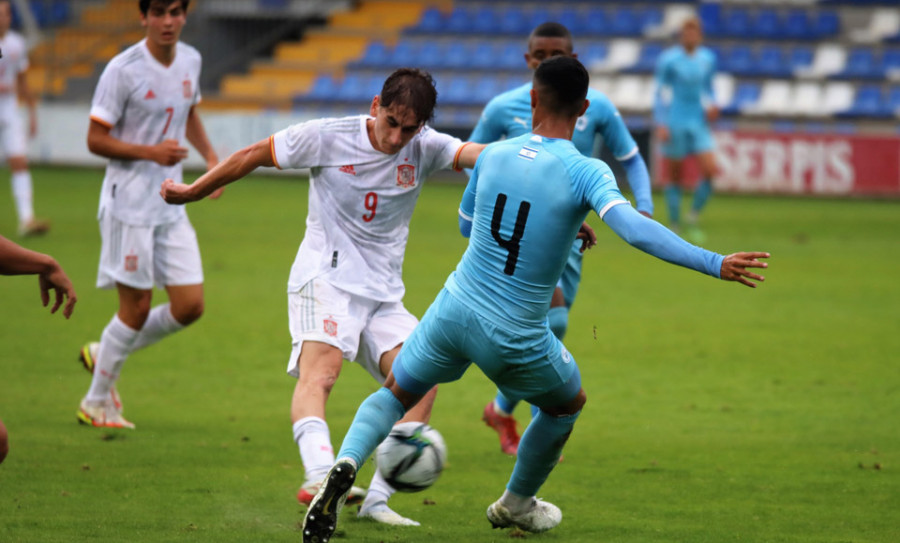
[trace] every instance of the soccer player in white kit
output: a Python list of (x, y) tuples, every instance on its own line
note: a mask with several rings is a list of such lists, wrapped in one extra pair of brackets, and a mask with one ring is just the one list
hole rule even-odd
[[(189, 186), (166, 181), (160, 192), (169, 204), (195, 201), (265, 165), (282, 169), (310, 168), (309, 208), (305, 234), (293, 265), (288, 284), (289, 326), (293, 342), (287, 371), (298, 379), (291, 405), (293, 432), (304, 467), (306, 480), (298, 493), (299, 502), (309, 504), (335, 459), (325, 415), (325, 404), (345, 358), (363, 366), (380, 384), (384, 382), (399, 348), (419, 321), (403, 307), (402, 263), (408, 236), (409, 222), (422, 184), (429, 174), (439, 169), (472, 167), (483, 145), (466, 143), (425, 126), (433, 112), (437, 96), (430, 74), (406, 67), (391, 74), (370, 106), (370, 115), (314, 120), (292, 126), (234, 154)], [(394, 490), (376, 473), (358, 515), (395, 525), (419, 525), (391, 510), (386, 503)], [(407, 416), (405, 420), (428, 421), (436, 388)], [(349, 500), (358, 503), (366, 492), (354, 487)]]
[[(2, 54), (0, 61), (0, 144), (10, 166), (12, 191), (18, 218), (18, 234), (23, 237), (45, 233), (49, 228), (49, 222), (34, 217), (32, 180), (28, 167), (26, 152), (27, 140), (37, 134), (36, 104), (27, 82), (26, 73), (29, 66), (27, 46), (23, 36), (10, 29), (12, 18), (10, 0), (0, 0), (0, 50)], [(27, 138), (18, 109), (18, 99), (28, 107), (29, 123)]]
[[(97, 287), (118, 289), (119, 310), (103, 331), (100, 342), (84, 345), (79, 356), (87, 369), (93, 372), (92, 383), (76, 414), (80, 422), (99, 427), (135, 427), (121, 415), (121, 402), (114, 386), (128, 355), (184, 328), (199, 318), (203, 311), (203, 275), (197, 237), (182, 206), (169, 206), (156, 195), (160, 181), (169, 178), (181, 183), (182, 161), (188, 153), (181, 143), (186, 137), (212, 168), (218, 161), (195, 107), (200, 100), (199, 83), (201, 56), (195, 49), (179, 41), (189, 0), (140, 0), (141, 21), (146, 30), (146, 38), (114, 57), (101, 75), (93, 98), (87, 143), (91, 152), (110, 159), (102, 187), (98, 215), (102, 241)], [(169, 302), (151, 308), (153, 285), (167, 290)]]

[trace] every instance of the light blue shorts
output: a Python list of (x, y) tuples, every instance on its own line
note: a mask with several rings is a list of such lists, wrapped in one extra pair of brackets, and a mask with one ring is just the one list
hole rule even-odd
[(465, 304), (443, 289), (405, 343), (393, 365), (394, 378), (402, 389), (415, 393), (424, 393), (435, 384), (458, 380), (474, 362), (498, 387), (506, 397), (513, 401), (527, 400), (542, 407), (552, 407), (566, 403), (581, 390), (580, 372), (574, 359), (546, 325), (538, 325), (510, 330), (475, 313)]
[(710, 129), (707, 124), (692, 124), (688, 125), (670, 125), (669, 130), (670, 136), (669, 141), (664, 144), (663, 153), (667, 158), (676, 159), (681, 159), (687, 156), (703, 153), (713, 149), (713, 141)]

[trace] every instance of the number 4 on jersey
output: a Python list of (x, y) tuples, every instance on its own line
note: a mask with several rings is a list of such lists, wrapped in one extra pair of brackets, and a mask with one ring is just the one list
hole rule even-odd
[(520, 247), (520, 241), (523, 235), (525, 226), (531, 206), (529, 202), (525, 201), (520, 203), (512, 235), (509, 239), (503, 239), (500, 234), (500, 227), (507, 199), (507, 195), (499, 193), (497, 197), (491, 223), (491, 234), (500, 246), (508, 251), (507, 259), (505, 264), (504, 273), (511, 276), (514, 273), (518, 258)]

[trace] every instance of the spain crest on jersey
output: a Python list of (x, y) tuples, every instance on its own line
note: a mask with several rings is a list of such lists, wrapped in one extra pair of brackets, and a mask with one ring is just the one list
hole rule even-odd
[(415, 186), (415, 166), (410, 164), (402, 164), (397, 166), (397, 185), (401, 187), (408, 188)]
[(328, 335), (334, 337), (337, 335), (337, 322), (330, 318), (323, 319), (323, 324), (324, 332)]
[(191, 81), (188, 79), (183, 80), (183, 94), (184, 98), (188, 99), (192, 98), (193, 94)]
[(124, 263), (124, 268), (126, 272), (136, 272), (138, 268), (138, 256), (135, 254), (130, 254), (125, 256)]

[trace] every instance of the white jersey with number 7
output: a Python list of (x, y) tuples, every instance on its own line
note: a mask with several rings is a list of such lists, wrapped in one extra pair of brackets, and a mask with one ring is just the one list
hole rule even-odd
[[(94, 95), (90, 112), (90, 119), (110, 128), (110, 135), (124, 142), (145, 145), (154, 145), (166, 140), (173, 139), (186, 146), (186, 124), (190, 108), (200, 102), (199, 79), (201, 68), (201, 56), (195, 48), (181, 42), (177, 44), (175, 59), (170, 66), (163, 65), (152, 56), (146, 45), (146, 40), (142, 40), (113, 58), (102, 73)], [(148, 160), (119, 160), (111, 159), (107, 167), (101, 194), (98, 216), (107, 211), (120, 221), (134, 225), (154, 225), (174, 222), (185, 215), (184, 207), (166, 204), (158, 195), (160, 183), (169, 177), (177, 183), (182, 182), (182, 165), (164, 166)]]

